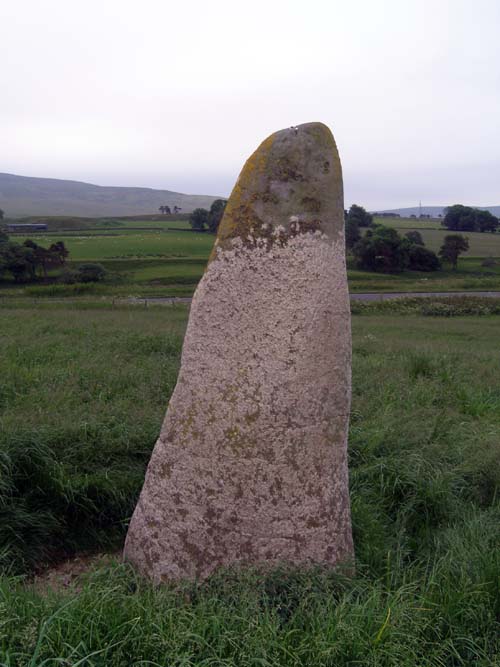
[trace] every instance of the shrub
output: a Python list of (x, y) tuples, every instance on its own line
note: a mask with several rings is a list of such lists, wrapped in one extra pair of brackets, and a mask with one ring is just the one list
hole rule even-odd
[(407, 247), (402, 241), (401, 237), (395, 229), (381, 225), (377, 225), (373, 230), (369, 229), (365, 235), (353, 248), (353, 252), (358, 268), (363, 270), (387, 273), (397, 273), (403, 271), (407, 264)]
[(406, 233), (405, 236), (412, 244), (417, 244), (415, 245), (423, 246), (425, 245), (422, 237), (419, 231), (415, 230), (413, 230)]
[(105, 278), (106, 274), (106, 270), (102, 264), (96, 263), (86, 263), (80, 265), (77, 270), (78, 281), (84, 283), (93, 282), (97, 282), (101, 281)]
[(422, 245), (412, 244), (408, 250), (408, 255), (409, 261), (408, 268), (411, 270), (427, 272), (439, 270), (441, 265), (437, 255), (432, 251)]
[(64, 271), (60, 277), (60, 282), (69, 285), (77, 283), (79, 279), (79, 275), (78, 271), (74, 270), (72, 270), (66, 269), (68, 270)]
[(366, 211), (364, 207), (354, 204), (350, 208), (346, 215), (346, 221), (354, 223), (359, 227), (371, 227), (373, 224), (373, 216)]
[(201, 231), (205, 231), (205, 227), (209, 222), (209, 210), (202, 208), (197, 208), (190, 214), (189, 221), (191, 226), (193, 230)]

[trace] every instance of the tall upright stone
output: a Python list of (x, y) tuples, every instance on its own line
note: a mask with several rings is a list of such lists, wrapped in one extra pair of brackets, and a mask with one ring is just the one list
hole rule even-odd
[(179, 376), (129, 529), (125, 547), (125, 558), (156, 581), (207, 576), (218, 567), (234, 564), (280, 563), (333, 565), (353, 559), (346, 450), (350, 392), (351, 353), (350, 314), (345, 265), (343, 193), (341, 167), (331, 130), (321, 123), (310, 123), (271, 134), (247, 161), (229, 199), (208, 267), (194, 295), (183, 350)]

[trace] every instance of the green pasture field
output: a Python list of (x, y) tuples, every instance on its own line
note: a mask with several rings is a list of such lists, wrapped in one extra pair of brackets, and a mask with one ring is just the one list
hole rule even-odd
[(177, 228), (190, 229), (188, 216), (180, 213), (179, 217), (156, 215), (142, 216), (92, 218), (73, 216), (31, 216), (17, 220), (8, 221), (6, 222), (31, 223), (37, 223), (41, 222), (47, 224), (49, 233), (54, 234), (72, 232), (84, 230), (89, 231), (99, 229), (108, 230), (128, 228), (155, 227), (163, 229)]
[[(467, 237), (469, 241), (469, 250), (463, 254), (463, 257), (500, 257), (500, 233), (495, 233), (463, 232), (462, 235)], [(420, 229), (416, 228), (408, 228), (405, 232), (414, 229), (420, 232), (426, 246), (437, 253), (444, 241), (444, 237), (455, 232), (444, 229)]]
[[(500, 290), (500, 262), (492, 267), (485, 267), (481, 265), (482, 260), (477, 258), (459, 259), (458, 271), (447, 269), (436, 272), (419, 272), (407, 271), (400, 274), (385, 274), (362, 271), (353, 268), (348, 268), (348, 276), (349, 288), (351, 292), (421, 292), (462, 291)], [(352, 260), (348, 265), (352, 267)]]
[(498, 351), (500, 316), (463, 316), (468, 312), (488, 312), (473, 300), (462, 300), (442, 313), (456, 317), (418, 316), (406, 304), (369, 304), (353, 317), (353, 395), (349, 442), (350, 485), (357, 570), (351, 578), (323, 570), (282, 568), (263, 575), (250, 570), (221, 572), (203, 584), (152, 587), (116, 558), (106, 565), (92, 565), (69, 584), (55, 577), (55, 590), (47, 584), (40, 566), (71, 554), (120, 549), (176, 377), (187, 316), (186, 307), (112, 307), (97, 301), (75, 306), (43, 300), (36, 308), (15, 300), (0, 303), (0, 543), (0, 666), (5, 667), (55, 665), (120, 667), (124, 665), (188, 666), (405, 667), (492, 667), (500, 664), (500, 446), (500, 362)]
[[(133, 220), (123, 220), (117, 219), (120, 225), (120, 229), (135, 228), (146, 228), (157, 227), (163, 229), (180, 229), (191, 230), (191, 226), (188, 220), (173, 220), (166, 218), (164, 219), (139, 221)], [(97, 228), (103, 226), (99, 223), (97, 223)]]
[[(101, 285), (84, 287), (87, 293), (115, 296), (191, 296), (203, 272), (214, 241), (212, 234), (189, 231), (134, 229), (138, 224), (188, 226), (188, 222), (183, 220), (174, 222), (124, 220), (124, 227), (86, 230), (82, 232), (48, 233), (32, 235), (37, 242), (46, 246), (62, 239), (70, 251), (69, 266), (75, 267), (84, 262), (98, 262), (103, 264), (109, 273), (107, 281)], [(389, 275), (358, 271), (349, 263), (348, 279), (351, 292), (378, 291), (423, 291), (500, 290), (500, 263), (492, 267), (482, 267), (481, 258), (491, 256), (500, 258), (500, 234), (468, 233), (471, 249), (459, 262), (459, 270), (455, 272), (445, 266), (443, 271), (429, 273), (407, 272), (396, 275)], [(29, 295), (54, 296), (74, 295), (74, 286), (57, 285), (20, 287), (4, 283), (1, 293), (5, 295), (10, 292), (18, 294), (24, 291)], [(429, 247), (437, 251), (447, 231), (419, 228), (421, 233)], [(401, 219), (379, 219), (390, 225), (398, 224)], [(12, 239), (21, 242), (27, 238), (16, 234)]]
[(399, 230), (407, 231), (415, 229), (421, 230), (422, 229), (443, 229), (440, 220), (432, 219), (406, 218), (398, 218), (374, 216), (374, 223), (392, 227), (394, 227)]
[[(438, 252), (443, 243), (445, 235), (456, 233), (443, 228), (439, 221), (433, 220), (422, 220), (410, 218), (386, 218), (376, 217), (373, 222), (397, 229), (403, 235), (410, 231), (419, 231), (424, 241), (425, 245), (435, 252)], [(469, 250), (461, 256), (465, 257), (500, 257), (500, 233), (460, 232), (469, 239)]]
[[(113, 230), (113, 231), (86, 233), (81, 234), (75, 233), (64, 235), (51, 234), (37, 235), (36, 242), (42, 245), (47, 246), (58, 241), (64, 241), (70, 253), (70, 261), (75, 262), (99, 262), (103, 260), (123, 259), (166, 258), (193, 257), (208, 258), (215, 238), (212, 234), (184, 231), (178, 232), (170, 230), (165, 232), (159, 231), (124, 231)], [(16, 237), (22, 243), (27, 237)]]

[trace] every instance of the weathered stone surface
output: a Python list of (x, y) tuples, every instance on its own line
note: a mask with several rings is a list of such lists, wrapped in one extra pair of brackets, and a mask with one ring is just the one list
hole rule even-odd
[(207, 576), (217, 567), (239, 563), (337, 564), (353, 557), (346, 455), (346, 438), (350, 400), (350, 316), (345, 267), (343, 197), (341, 167), (332, 133), (321, 123), (310, 123), (275, 133), (265, 140), (244, 166), (227, 205), (211, 260), (194, 296), (183, 349), (180, 375), (148, 468), (145, 483), (127, 535), (124, 557), (156, 581)]

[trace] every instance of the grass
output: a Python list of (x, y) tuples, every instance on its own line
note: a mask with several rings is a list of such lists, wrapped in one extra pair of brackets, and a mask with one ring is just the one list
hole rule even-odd
[[(84, 231), (36, 234), (36, 242), (46, 246), (58, 241), (64, 241), (70, 251), (69, 266), (76, 266), (83, 262), (101, 262), (110, 274), (105, 283), (94, 288), (93, 293), (114, 296), (191, 296), (204, 271), (214, 240), (211, 234), (190, 232), (188, 220), (160, 220), (121, 219), (96, 222), (101, 227), (90, 227)], [(350, 289), (354, 292), (375, 291), (431, 291), (500, 290), (500, 262), (494, 267), (482, 267), (482, 258), (492, 256), (500, 257), (500, 235), (468, 233), (471, 249), (459, 262), (459, 271), (451, 271), (448, 266), (442, 271), (431, 273), (407, 272), (396, 275), (389, 275), (358, 271), (351, 266), (348, 273)], [(440, 224), (436, 221), (386, 218), (380, 220), (385, 224), (397, 227), (402, 233), (418, 228), (430, 248), (437, 250), (447, 232), (441, 229), (432, 229)], [(27, 295), (73, 296), (74, 288), (37, 286), (26, 288)], [(22, 294), (23, 287), (4, 282), (1, 294)], [(15, 235), (14, 240), (22, 242), (26, 237)]]
[(500, 573), (500, 446), (500, 369), (497, 315), (463, 316), (464, 312), (479, 312), (457, 301), (453, 318), (416, 315), (411, 304), (372, 304), (353, 317), (353, 399), (349, 445), (351, 492), (357, 571), (351, 580), (327, 571), (283, 569), (264, 574), (250, 571), (221, 573), (199, 587), (188, 584), (154, 589), (119, 562), (90, 571), (78, 587), (43, 593), (19, 575), (41, 561), (76, 551), (114, 547), (121, 543), (176, 376), (187, 313), (186, 308), (111, 308), (101, 301), (70, 307), (64, 303), (42, 302), (36, 309), (19, 300), (0, 310), (0, 548), (7, 573), (0, 582), (0, 665), (173, 665), (421, 666), (499, 665)]
[[(437, 253), (444, 241), (444, 237), (449, 234), (457, 233), (444, 228), (439, 220), (435, 220), (408, 218), (389, 218), (377, 217), (373, 219), (375, 223), (395, 228), (403, 235), (410, 231), (419, 231), (426, 246)], [(469, 239), (469, 250), (462, 256), (471, 258), (490, 257), (500, 257), (500, 232), (495, 234), (474, 232), (460, 232)]]
[[(81, 234), (75, 233), (68, 235), (45, 234), (37, 236), (37, 242), (42, 245), (47, 246), (60, 240), (64, 241), (70, 252), (70, 258), (72, 262), (100, 261), (104, 260), (143, 259), (191, 257), (207, 258), (211, 250), (215, 236), (206, 233), (180, 232), (171, 231), (165, 232), (160, 231), (114, 230)], [(24, 241), (24, 237), (16, 237), (20, 242)]]
[[(462, 232), (463, 235), (467, 237), (469, 241), (469, 250), (463, 254), (463, 257), (500, 257), (500, 234), (496, 233)], [(420, 229), (414, 226), (406, 231), (417, 230), (420, 232), (424, 242), (427, 247), (435, 252), (438, 252), (443, 243), (446, 236), (450, 234), (457, 233), (444, 229)]]
[[(436, 272), (419, 272), (409, 271), (399, 274), (385, 274), (362, 271), (352, 268), (348, 268), (348, 276), (349, 288), (351, 292), (419, 292), (464, 291), (500, 290), (500, 262), (492, 267), (483, 267), (481, 259), (473, 258), (465, 258), (459, 260), (458, 270), (454, 271), (447, 268)], [(348, 262), (351, 267), (352, 262)]]
[[(61, 550), (64, 554), (97, 542), (96, 532), (106, 541), (118, 530), (121, 534), (120, 523), (131, 509), (158, 427), (158, 419), (175, 384), (186, 311), (173, 309), (166, 313), (143, 312), (139, 318), (135, 311), (96, 309), (36, 310), (19, 308), (2, 311), (2, 353), (0, 377), (0, 478), (3, 482), (0, 506), (0, 545), (9, 547), (4, 557), (24, 568)], [(161, 334), (154, 334), (156, 326), (161, 326)], [(40, 523), (46, 526), (40, 533)]]
[(440, 220), (432, 219), (406, 218), (394, 218), (378, 216), (374, 216), (374, 223), (392, 227), (402, 231), (403, 234), (407, 231), (416, 229), (420, 230), (425, 229), (443, 229)]

